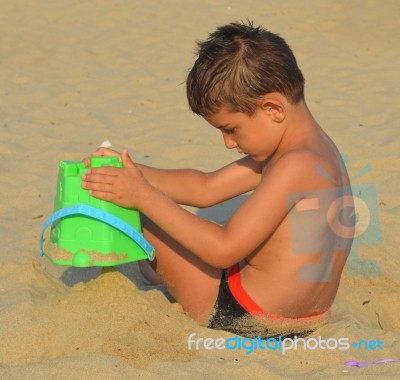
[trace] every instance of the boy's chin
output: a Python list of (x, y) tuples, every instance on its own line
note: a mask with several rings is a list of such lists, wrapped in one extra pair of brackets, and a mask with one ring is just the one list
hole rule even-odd
[(260, 156), (262, 155), (255, 155), (245, 154), (249, 157), (254, 161), (257, 162), (263, 162), (269, 157)]

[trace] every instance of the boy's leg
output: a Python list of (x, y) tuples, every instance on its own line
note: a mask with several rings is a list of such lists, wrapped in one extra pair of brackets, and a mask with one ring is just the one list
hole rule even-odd
[(151, 263), (147, 260), (140, 260), (142, 261), (138, 261), (138, 266), (142, 275), (149, 281), (151, 285), (157, 285), (162, 284), (162, 281), (158, 274), (156, 273), (155, 268), (153, 263), (157, 261), (155, 260)]
[(221, 270), (211, 267), (188, 251), (165, 233), (149, 219), (143, 215), (141, 215), (142, 226), (145, 237), (154, 247), (156, 251), (157, 265), (157, 272), (173, 297), (179, 302), (185, 311), (194, 319), (202, 323), (206, 322), (213, 309), (217, 298), (221, 276)]

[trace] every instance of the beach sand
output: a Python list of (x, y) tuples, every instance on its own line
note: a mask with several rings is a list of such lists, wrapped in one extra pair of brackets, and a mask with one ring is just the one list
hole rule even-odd
[[(370, 361), (387, 358), (400, 358), (400, 295), (399, 281), (400, 156), (399, 121), (400, 56), (399, 52), (400, 5), (399, 1), (318, 1), (210, 0), (132, 1), (0, 0), (0, 116), (1, 192), (0, 221), (2, 246), (0, 260), (0, 379), (40, 379), (208, 378), (335, 379), (341, 376), (358, 379), (396, 376), (400, 371), (400, 362), (352, 369), (343, 365), (346, 360)], [(197, 337), (230, 338), (230, 334), (201, 327), (184, 314), (180, 306), (170, 302), (162, 288), (151, 288), (139, 277), (135, 262), (104, 273), (98, 268), (83, 269), (57, 266), (39, 255), (39, 237), (44, 221), (52, 214), (59, 160), (80, 161), (106, 139), (118, 150), (128, 147), (136, 162), (167, 168), (191, 166), (203, 170), (213, 170), (237, 158), (237, 153), (225, 149), (221, 137), (200, 118), (189, 112), (185, 95), (185, 77), (192, 63), (196, 40), (203, 39), (218, 25), (248, 18), (282, 35), (293, 49), (306, 79), (306, 99), (315, 116), (346, 157), (356, 195), (366, 203), (371, 216), (370, 227), (356, 239), (354, 251), (345, 270), (329, 323), (311, 336), (327, 339), (347, 338), (350, 344), (361, 340), (382, 342), (381, 347), (338, 349), (299, 349), (286, 352), (259, 349), (247, 355), (246, 350), (188, 349), (188, 336), (194, 332)], [(214, 208), (191, 211), (220, 222), (225, 221), (240, 198)]]

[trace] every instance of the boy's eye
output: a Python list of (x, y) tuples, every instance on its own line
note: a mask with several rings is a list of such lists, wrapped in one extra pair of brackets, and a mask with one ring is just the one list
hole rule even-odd
[(224, 132), (224, 133), (229, 134), (233, 134), (235, 132), (235, 128), (227, 128), (229, 129), (225, 129)]

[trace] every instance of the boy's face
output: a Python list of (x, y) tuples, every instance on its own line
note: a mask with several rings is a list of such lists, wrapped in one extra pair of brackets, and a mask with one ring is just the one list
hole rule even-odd
[(252, 117), (242, 112), (231, 112), (224, 108), (220, 109), (217, 113), (205, 118), (206, 121), (222, 132), (225, 144), (228, 149), (236, 148), (238, 152), (249, 155), (256, 161), (261, 162), (267, 159), (273, 153), (277, 146), (278, 140), (277, 133), (281, 130), (277, 126), (273, 124), (267, 112), (258, 107)]

